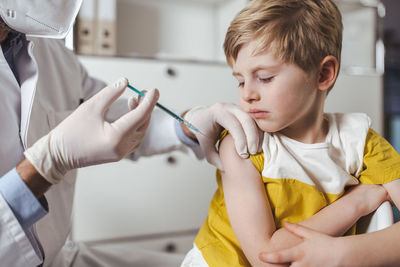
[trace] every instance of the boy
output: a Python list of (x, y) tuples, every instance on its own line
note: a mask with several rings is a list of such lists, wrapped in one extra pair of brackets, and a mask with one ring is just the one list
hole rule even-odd
[[(233, 20), (226, 35), (224, 46), (226, 57), (239, 83), (239, 96), (241, 109), (249, 113), (264, 133), (263, 152), (246, 160), (238, 157), (234, 152), (234, 143), (229, 135), (221, 141), (220, 152), (225, 171), (217, 173), (218, 189), (210, 205), (209, 215), (195, 240), (195, 247), (185, 258), (183, 266), (253, 266), (266, 265), (257, 258), (261, 251), (273, 251), (302, 241), (281, 228), (284, 222), (298, 223), (321, 232), (335, 236), (343, 235), (361, 217), (375, 210), (390, 195), (396, 206), (400, 205), (400, 157), (386, 141), (370, 128), (369, 118), (363, 114), (324, 114), (324, 102), (337, 77), (339, 71), (342, 36), (341, 14), (335, 4), (329, 0), (253, 0)], [(359, 186), (352, 192), (343, 196), (346, 186), (359, 184), (377, 184)], [(355, 233), (354, 226), (350, 232)]]

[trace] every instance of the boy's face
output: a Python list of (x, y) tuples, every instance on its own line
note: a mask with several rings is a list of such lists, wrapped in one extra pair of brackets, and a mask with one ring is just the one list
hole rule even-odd
[(306, 125), (310, 125), (321, 103), (318, 96), (317, 81), (317, 75), (313, 75), (305, 72), (297, 65), (284, 63), (277, 59), (274, 54), (268, 51), (257, 55), (252, 55), (255, 47), (255, 42), (250, 42), (241, 48), (238, 55), (237, 60), (233, 62), (233, 74), (239, 82), (239, 100), (241, 109), (250, 114), (256, 122), (260, 129), (266, 132), (275, 132), (282, 131), (287, 134), (293, 131), (304, 130)]

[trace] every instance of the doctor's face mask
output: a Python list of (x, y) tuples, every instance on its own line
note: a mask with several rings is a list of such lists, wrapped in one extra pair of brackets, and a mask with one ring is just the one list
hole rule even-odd
[(70, 29), (81, 5), (82, 0), (0, 0), (0, 15), (7, 25), (14, 30), (25, 34), (29, 36), (54, 38), (61, 39), (65, 37)]

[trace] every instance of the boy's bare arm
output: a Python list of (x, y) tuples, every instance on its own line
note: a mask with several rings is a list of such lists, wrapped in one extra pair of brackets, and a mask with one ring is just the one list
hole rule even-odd
[(273, 217), (262, 180), (260, 175), (249, 159), (241, 159), (234, 150), (233, 138), (228, 135), (221, 143), (219, 151), (223, 165), (225, 170), (222, 174), (222, 181), (226, 206), (231, 225), (244, 253), (252, 266), (268, 265), (262, 262), (258, 259), (259, 252), (265, 249), (271, 237), (276, 229)]
[[(354, 187), (354, 188), (342, 197), (330, 205), (321, 210), (311, 217), (299, 223), (299, 224), (328, 235), (333, 236), (342, 236), (350, 227), (356, 223), (359, 218), (368, 214), (376, 210), (383, 201), (388, 200), (388, 193), (381, 185), (360, 185)], [(275, 232), (269, 244), (268, 251), (274, 251), (285, 248), (289, 248), (303, 241), (302, 239), (289, 232), (284, 228), (282, 228)]]

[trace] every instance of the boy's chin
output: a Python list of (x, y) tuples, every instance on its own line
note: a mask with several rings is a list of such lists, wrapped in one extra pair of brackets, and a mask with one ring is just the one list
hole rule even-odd
[(282, 129), (278, 127), (269, 122), (267, 122), (264, 120), (255, 120), (256, 123), (259, 129), (264, 132), (273, 133), (277, 132)]

